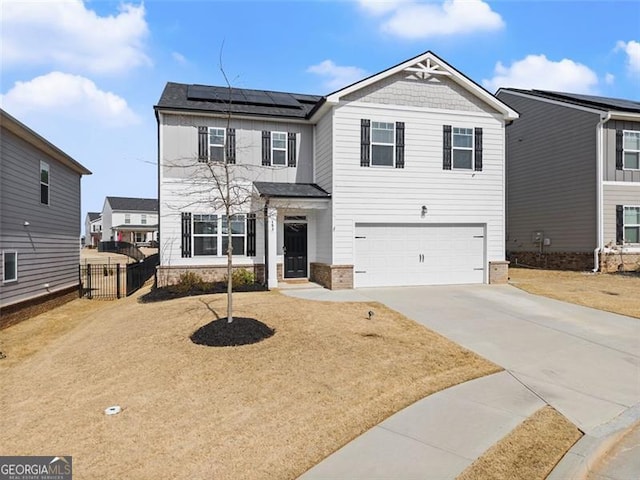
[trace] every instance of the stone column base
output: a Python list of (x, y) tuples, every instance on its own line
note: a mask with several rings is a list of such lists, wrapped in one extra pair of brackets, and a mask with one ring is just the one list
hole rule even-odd
[(508, 281), (508, 269), (510, 262), (508, 261), (489, 261), (489, 284), (506, 284)]
[(322, 263), (312, 262), (310, 266), (310, 280), (332, 290), (345, 289), (353, 289), (353, 265), (330, 265)]

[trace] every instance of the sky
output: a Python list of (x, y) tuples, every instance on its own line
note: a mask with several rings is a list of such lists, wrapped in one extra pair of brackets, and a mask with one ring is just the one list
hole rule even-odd
[(443, 0), (239, 1), (187, 1), (153, 0), (130, 2), (66, 0), (2, 0), (0, 7), (0, 106), (93, 172), (82, 180), (82, 222), (87, 211), (101, 211), (106, 196), (157, 197), (157, 125), (153, 109), (167, 81), (212, 85), (225, 85), (222, 69), (234, 87), (324, 95), (429, 50), (493, 93), (500, 87), (534, 88), (640, 100), (640, 0), (612, 1)]

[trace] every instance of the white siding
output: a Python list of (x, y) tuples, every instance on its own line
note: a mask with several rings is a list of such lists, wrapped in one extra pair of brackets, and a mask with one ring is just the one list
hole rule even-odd
[[(334, 116), (334, 181), (333, 202), (334, 227), (333, 264), (353, 264), (354, 250), (354, 223), (487, 224), (487, 261), (504, 260), (504, 130), (502, 118), (486, 114), (462, 112), (456, 113), (427, 109), (402, 109), (373, 104), (349, 103), (336, 108)], [(405, 169), (360, 166), (360, 122), (362, 118), (386, 122), (405, 121)], [(443, 124), (461, 127), (483, 127), (483, 171), (443, 170)], [(428, 212), (422, 219), (421, 208), (424, 204)]]

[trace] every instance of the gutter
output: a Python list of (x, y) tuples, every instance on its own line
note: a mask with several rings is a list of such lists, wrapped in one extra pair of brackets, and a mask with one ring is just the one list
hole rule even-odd
[(602, 116), (596, 127), (596, 146), (597, 153), (596, 170), (596, 205), (597, 227), (597, 246), (594, 250), (594, 265), (593, 272), (599, 272), (599, 254), (603, 251), (604, 245), (603, 216), (603, 183), (604, 161), (604, 142), (603, 140), (604, 124), (610, 120), (612, 115), (611, 112), (607, 112), (606, 115)]

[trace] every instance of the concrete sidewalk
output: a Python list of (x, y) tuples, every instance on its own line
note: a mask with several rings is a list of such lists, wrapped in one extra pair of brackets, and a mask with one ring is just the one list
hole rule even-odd
[(504, 367), (507, 371), (456, 386), (428, 397), (398, 413), (336, 452), (300, 478), (368, 478), (377, 479), (398, 478), (453, 479), (468, 465), (525, 418), (546, 403), (552, 406), (586, 433), (559, 465), (554, 478), (565, 480), (590, 467), (616, 434), (640, 419), (640, 324), (639, 320), (529, 294), (510, 286), (467, 285), (451, 286), (363, 289), (334, 292), (318, 288), (283, 292), (288, 295), (315, 300), (334, 301), (378, 301), (492, 361)]

